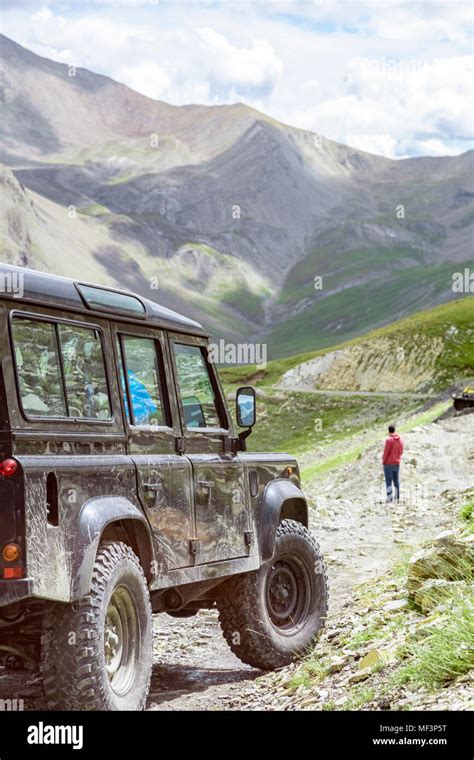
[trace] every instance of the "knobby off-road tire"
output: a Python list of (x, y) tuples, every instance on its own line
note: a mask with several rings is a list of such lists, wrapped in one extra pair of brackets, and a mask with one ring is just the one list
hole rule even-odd
[(328, 587), (325, 567), (318, 545), (308, 530), (297, 521), (285, 520), (278, 526), (273, 558), (256, 571), (232, 577), (223, 586), (221, 595), (217, 601), (219, 620), (225, 638), (231, 649), (242, 662), (262, 670), (272, 670), (287, 665), (304, 654), (317, 638), (325, 622), (328, 603)]
[(152, 665), (152, 615), (146, 580), (138, 558), (129, 546), (121, 542), (108, 541), (100, 544), (95, 562), (90, 593), (75, 604), (56, 604), (44, 615), (42, 638), (42, 672), (44, 688), (50, 710), (144, 710), (148, 692)]

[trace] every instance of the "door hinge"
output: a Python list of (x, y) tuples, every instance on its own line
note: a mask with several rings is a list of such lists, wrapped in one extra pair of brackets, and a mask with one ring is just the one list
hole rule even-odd
[(200, 541), (197, 539), (190, 539), (189, 542), (189, 552), (194, 556), (200, 553)]
[(253, 540), (253, 532), (251, 531), (245, 531), (244, 534), (245, 545), (248, 547), (252, 546)]
[(186, 438), (182, 437), (176, 437), (175, 440), (175, 448), (177, 453), (181, 453), (184, 454), (186, 451)]

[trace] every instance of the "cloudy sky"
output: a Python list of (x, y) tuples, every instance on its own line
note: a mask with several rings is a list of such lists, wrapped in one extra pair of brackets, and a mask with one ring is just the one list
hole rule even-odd
[(2, 32), (39, 54), (106, 74), (151, 97), (179, 105), (187, 103), (221, 104), (243, 101), (284, 122), (369, 151), (392, 157), (420, 155), (454, 155), (473, 147), (473, 5), (461, 0), (438, 1), (359, 0), (89, 0), (42, 2), (3, 0)]

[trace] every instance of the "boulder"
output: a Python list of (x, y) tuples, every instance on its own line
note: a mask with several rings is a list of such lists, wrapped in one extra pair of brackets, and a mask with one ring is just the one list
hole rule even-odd
[(471, 536), (462, 538), (455, 531), (445, 531), (436, 537), (429, 546), (421, 550), (411, 557), (408, 567), (407, 580), (408, 593), (413, 597), (418, 588), (428, 579), (440, 578), (449, 581), (465, 580), (471, 574), (474, 567), (474, 542)]
[(371, 670), (388, 664), (396, 660), (394, 648), (386, 648), (384, 649), (377, 649), (373, 650), (359, 660), (358, 667), (360, 671)]
[(332, 658), (327, 667), (327, 673), (334, 673), (339, 672), (350, 663), (352, 658), (349, 656), (337, 656)]
[(397, 612), (408, 607), (409, 603), (407, 599), (396, 599), (388, 602), (384, 604), (382, 609), (387, 612)]

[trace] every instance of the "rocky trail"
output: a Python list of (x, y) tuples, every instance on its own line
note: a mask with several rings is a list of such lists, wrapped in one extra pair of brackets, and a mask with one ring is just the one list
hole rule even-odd
[[(466, 415), (419, 427), (404, 435), (406, 449), (402, 473), (402, 499), (398, 505), (385, 505), (380, 460), (380, 447), (370, 446), (357, 461), (306, 485), (306, 490), (312, 501), (312, 528), (321, 544), (327, 562), (330, 587), (330, 611), (327, 627), (329, 636), (337, 626), (341, 615), (349, 615), (357, 584), (378, 577), (395, 562), (410, 553), (423, 541), (452, 526), (459, 507), (462, 492), (474, 485), (474, 415)], [(275, 687), (275, 674), (263, 674), (240, 663), (228, 648), (221, 634), (215, 611), (203, 611), (193, 618), (177, 619), (164, 615), (155, 618), (154, 654), (155, 662), (147, 710), (231, 710), (280, 709), (291, 708), (292, 696)], [(25, 709), (44, 709), (39, 676), (22, 671), (15, 673), (0, 670), (0, 699), (24, 698)]]

